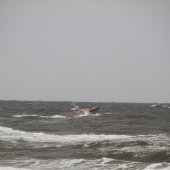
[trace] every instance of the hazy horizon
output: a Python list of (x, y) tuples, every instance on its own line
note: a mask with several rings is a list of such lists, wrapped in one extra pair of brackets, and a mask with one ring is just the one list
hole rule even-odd
[(67, 100), (69, 101), (65, 100), (67, 101), (57, 100), (59, 101), (55, 100), (23, 100), (15, 99), (17, 100), (13, 99), (9, 99), (8, 101), (8, 99), (2, 100), (4, 99), (0, 99), (0, 101), (13, 102), (57, 102), (61, 103), (59, 102), (64, 103), (64, 102), (68, 103), (66, 102), (71, 103), (75, 103), (73, 104), (81, 103), (79, 104), (84, 103), (99, 103), (97, 104), (102, 103), (118, 103), (122, 104), (120, 103), (124, 104), (122, 103), (129, 104), (151, 104), (160, 106), (158, 105), (161, 104), (159, 105), (163, 104), (170, 104), (170, 102), (132, 102), (128, 101), (130, 102), (122, 101), (118, 101), (120, 102), (114, 101), (75, 101)]
[(82, 1), (74, 0), (70, 1), (54, 0), (29, 0), (25, 1), (19, 0), (0, 0), (0, 21), (1, 25), (0, 30), (0, 100), (52, 101), (103, 102), (158, 103), (170, 103), (170, 0), (143, 0), (139, 1), (131, 0), (108, 0), (104, 1), (100, 0)]

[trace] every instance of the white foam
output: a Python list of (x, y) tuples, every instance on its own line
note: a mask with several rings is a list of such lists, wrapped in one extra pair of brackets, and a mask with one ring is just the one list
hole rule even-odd
[(90, 147), (90, 145), (89, 145), (85, 143), (84, 143), (83, 147), (86, 148)]
[(64, 169), (65, 168), (67, 167), (68, 168), (74, 166), (76, 164), (81, 163), (86, 160), (82, 159), (73, 159), (67, 160), (69, 159), (63, 159), (65, 160), (61, 160), (60, 163), (61, 164), (62, 164)]
[(101, 165), (104, 166), (108, 163), (112, 162), (113, 160), (114, 162), (114, 159), (105, 157), (103, 157), (102, 160)]
[[(95, 134), (89, 134), (69, 135), (64, 135), (50, 134), (39, 132), (29, 132), (17, 130), (15, 130), (11, 128), (0, 126), (0, 140), (12, 142), (18, 141), (20, 140), (28, 142), (37, 142), (41, 144), (41, 145), (47, 143), (51, 143), (58, 147), (66, 145), (73, 145), (82, 144), (83, 147), (89, 146), (90, 143), (99, 142), (103, 142), (116, 143), (136, 141), (143, 141), (141, 140), (147, 141), (152, 143), (152, 145), (149, 145), (144, 148), (147, 149), (167, 149), (165, 148), (161, 148), (160, 144), (163, 140), (165, 143), (169, 143), (170, 139), (165, 135), (140, 135), (136, 136), (122, 135), (115, 135)], [(140, 151), (141, 147), (139, 146), (134, 146), (133, 148), (131, 147), (125, 147), (121, 148), (122, 150), (123, 151), (130, 150), (134, 149), (134, 153), (136, 149), (136, 151)], [(120, 152), (120, 147), (119, 150)]]
[(170, 170), (170, 165), (169, 167), (163, 168), (160, 170)]
[(48, 118), (66, 118), (66, 116), (60, 115), (54, 115), (52, 116), (43, 116), (41, 117)]
[(100, 113), (91, 114), (95, 117), (97, 117), (101, 115)]
[[(64, 170), (77, 170), (82, 169), (83, 165), (87, 163), (86, 162), (89, 160), (81, 159), (56, 159), (54, 160), (38, 160), (40, 161), (35, 160), (35, 163), (29, 166), (30, 169), (42, 170), (42, 169), (44, 170), (49, 169), (53, 170), (51, 169)], [(87, 165), (86, 170), (88, 167)], [(83, 169), (85, 170), (84, 167)]]
[(0, 170), (28, 170), (26, 169), (20, 168), (16, 168), (8, 166), (4, 167), (0, 167)]
[(123, 169), (128, 169), (128, 164), (124, 164), (120, 165), (113, 170), (123, 170), (121, 169), (125, 170)]
[(87, 144), (90, 142), (105, 141), (120, 140), (118, 141), (124, 140), (128, 140), (132, 137), (131, 136), (125, 135), (108, 135), (100, 134), (102, 135), (90, 134), (71, 135), (62, 135), (48, 134), (39, 132), (39, 133), (32, 132), (28, 132), (17, 130), (11, 129), (13, 128), (4, 127), (0, 126), (0, 132), (1, 140), (8, 141), (14, 141), (21, 140), (31, 142), (41, 142), (39, 143), (46, 142), (53, 142), (58, 143), (63, 145), (72, 144), (76, 144), (80, 143), (84, 144), (84, 142), (87, 142)]
[(170, 108), (170, 107), (164, 104), (160, 105), (162, 104), (152, 104), (154, 105), (149, 106), (153, 108), (154, 107), (159, 107), (166, 108)]
[(46, 116), (39, 115), (33, 114), (22, 114), (20, 115), (15, 115), (12, 117), (35, 117), (48, 118), (66, 118), (66, 116), (60, 115)]
[[(49, 159), (44, 160), (42, 159), (27, 159), (11, 160), (7, 161), (13, 166), (0, 167), (0, 169), (5, 170), (26, 170), (31, 169), (42, 170), (51, 169), (65, 170), (63, 169), (70, 170), (84, 170), (88, 169), (93, 170), (102, 169), (100, 170), (111, 169), (109, 170), (132, 169), (151, 170), (169, 170), (170, 166), (170, 164), (165, 162), (163, 163), (158, 163), (150, 164), (139, 162), (135, 162), (119, 160), (105, 157), (97, 159)], [(25, 168), (20, 169), (21, 166)]]
[(156, 107), (158, 105), (154, 104), (149, 107)]
[[(170, 163), (154, 163), (156, 164), (152, 164), (143, 169), (144, 170), (170, 170)], [(167, 165), (164, 165), (165, 164)], [(165, 166), (167, 167), (164, 167)]]
[(108, 112), (104, 114), (110, 115), (112, 113)]
[(30, 115), (26, 114), (22, 114), (20, 115), (15, 115), (12, 117), (26, 117), (33, 116), (34, 117), (39, 116), (34, 114), (28, 114)]

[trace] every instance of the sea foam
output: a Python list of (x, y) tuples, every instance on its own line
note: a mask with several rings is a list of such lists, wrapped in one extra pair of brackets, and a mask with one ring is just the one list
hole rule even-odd
[(34, 117), (47, 118), (66, 118), (66, 116), (60, 115), (47, 116), (32, 114), (22, 114), (20, 115), (15, 115), (12, 117), (19, 117), (17, 118), (24, 117)]
[(163, 140), (166, 142), (169, 142), (169, 138), (165, 135), (139, 135), (135, 136), (123, 135), (109, 134), (111, 135), (103, 134), (84, 134), (70, 135), (66, 135), (50, 134), (39, 132), (28, 132), (20, 130), (17, 130), (7, 127), (0, 126), (0, 136), (1, 136), (0, 140), (5, 141), (13, 142), (14, 141), (20, 141), (20, 140), (28, 142), (49, 143), (54, 143), (60, 146), (66, 145), (70, 145), (83, 144), (81, 145), (87, 144), (87, 145), (94, 142), (103, 142), (105, 141), (111, 143), (115, 143), (128, 142), (145, 141), (152, 142), (152, 146), (155, 145), (155, 146), (160, 144), (158, 143)]
[(71, 135), (62, 135), (50, 134), (39, 132), (40, 133), (21, 131), (19, 130), (15, 130), (11, 128), (7, 127), (0, 126), (0, 132), (1, 140), (9, 141), (13, 140), (15, 141), (17, 140), (21, 140), (33, 142), (54, 142), (66, 144), (73, 143), (88, 142), (92, 142), (109, 140), (128, 140), (132, 137), (131, 136), (125, 135), (107, 135), (103, 134), (99, 135), (93, 134), (89, 134)]

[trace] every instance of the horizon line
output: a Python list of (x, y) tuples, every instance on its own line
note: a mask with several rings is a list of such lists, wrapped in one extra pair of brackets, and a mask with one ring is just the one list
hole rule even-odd
[(82, 101), (66, 100), (43, 100), (35, 99), (31, 100), (17, 99), (0, 99), (0, 101), (11, 101), (26, 102), (68, 102), (83, 103), (128, 103), (143, 104), (147, 104), (160, 103), (158, 104), (162, 103), (166, 103), (170, 104), (170, 102), (139, 102), (123, 101)]

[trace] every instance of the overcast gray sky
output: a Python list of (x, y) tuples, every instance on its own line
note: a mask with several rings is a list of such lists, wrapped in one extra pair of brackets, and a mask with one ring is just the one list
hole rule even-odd
[(170, 102), (170, 0), (0, 0), (0, 99), (37, 100), (73, 101), (124, 102)]

